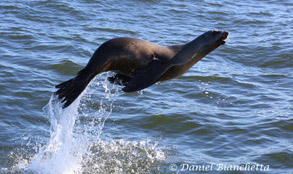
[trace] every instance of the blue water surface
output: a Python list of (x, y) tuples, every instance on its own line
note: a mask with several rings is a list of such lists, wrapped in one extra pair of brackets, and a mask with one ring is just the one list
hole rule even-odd
[[(187, 1), (170, 0), (164, 1), (151, 0), (103, 1), (78, 0), (70, 1), (39, 0), (29, 1), (10, 1), (2, 0), (0, 4), (0, 137), (0, 173), (147, 173), (293, 173), (293, 92), (293, 49), (292, 45), (293, 21), (293, 2), (289, 0), (275, 1), (234, 1), (230, 0), (218, 1), (213, 0)], [(202, 33), (213, 29), (230, 31), (227, 43), (205, 57), (182, 76), (172, 80), (156, 84), (142, 91), (133, 93), (123, 93), (120, 87), (109, 84), (105, 79), (112, 74), (102, 74), (93, 81), (79, 102), (64, 112), (51, 95), (56, 90), (54, 86), (73, 77), (86, 64), (93, 53), (103, 42), (116, 37), (134, 37), (162, 45), (184, 44), (192, 40)]]

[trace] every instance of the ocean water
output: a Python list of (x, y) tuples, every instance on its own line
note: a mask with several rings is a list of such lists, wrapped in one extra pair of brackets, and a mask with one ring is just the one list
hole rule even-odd
[[(1, 0), (0, 8), (0, 174), (13, 174), (17, 173), (34, 174), (153, 173), (293, 173), (293, 13), (293, 2), (289, 0), (276, 1), (272, 0), (264, 1), (201, 0), (197, 1), (170, 0), (164, 1), (155, 0), (97, 1), (83, 0), (65, 1), (43, 0), (13, 1)], [(86, 64), (93, 53), (103, 42), (116, 37), (133, 37), (164, 45), (183, 44), (192, 40), (202, 33), (213, 29), (229, 31), (230, 35), (225, 44), (208, 55), (182, 76), (172, 80), (156, 84), (142, 91), (133, 93), (123, 93), (120, 87), (107, 83), (106, 78), (112, 73), (105, 73), (95, 78), (81, 97), (64, 111), (53, 94), (56, 90), (54, 86), (72, 77)]]

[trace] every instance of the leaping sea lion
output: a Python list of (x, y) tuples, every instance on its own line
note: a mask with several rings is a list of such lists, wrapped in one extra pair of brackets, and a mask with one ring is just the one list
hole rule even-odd
[(63, 108), (65, 108), (71, 104), (82, 92), (93, 78), (97, 75), (103, 72), (111, 71), (116, 73), (113, 77), (109, 77), (108, 80), (113, 83), (125, 86), (122, 90), (126, 92), (134, 92), (146, 88), (159, 81), (163, 81), (171, 79), (183, 74), (206, 55), (221, 45), (224, 45), (229, 33), (225, 31), (208, 31), (189, 43), (183, 45), (163, 46), (157, 45), (143, 40), (132, 38), (122, 37), (124, 38), (115, 38), (105, 42), (97, 49), (89, 61), (85, 68), (84, 68), (78, 72), (77, 76), (56, 86), (56, 88), (60, 88), (55, 92), (63, 104)]

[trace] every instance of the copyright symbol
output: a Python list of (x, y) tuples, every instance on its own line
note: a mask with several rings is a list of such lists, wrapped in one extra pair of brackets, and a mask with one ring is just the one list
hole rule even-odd
[(170, 165), (169, 168), (171, 171), (176, 171), (177, 169), (177, 165), (173, 163), (173, 164)]

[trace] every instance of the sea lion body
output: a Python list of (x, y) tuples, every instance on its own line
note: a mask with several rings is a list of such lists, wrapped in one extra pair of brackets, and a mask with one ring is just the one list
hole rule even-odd
[(63, 106), (64, 108), (70, 105), (82, 92), (93, 78), (97, 75), (103, 72), (111, 71), (117, 74), (107, 79), (111, 82), (125, 86), (122, 90), (126, 92), (131, 92), (140, 90), (148, 87), (158, 81), (165, 81), (176, 77), (188, 71), (192, 66), (206, 55), (221, 45), (225, 44), (225, 40), (228, 36), (228, 32), (216, 31), (209, 31), (196, 38), (195, 40), (183, 45), (163, 46), (157, 45), (153, 43), (138, 39), (125, 37), (112, 39), (104, 43), (97, 49), (84, 69), (78, 72), (77, 76), (56, 86), (58, 98), (65, 102)]
[(100, 46), (96, 51), (85, 68), (89, 68), (96, 72), (94, 74), (107, 71), (111, 71), (127, 76), (132, 77), (141, 69), (146, 66), (152, 61), (156, 58), (162, 60), (170, 60), (183, 46), (183, 45), (176, 47), (169, 47), (157, 45), (140, 39), (123, 37), (121, 38), (117, 38), (107, 41)]

